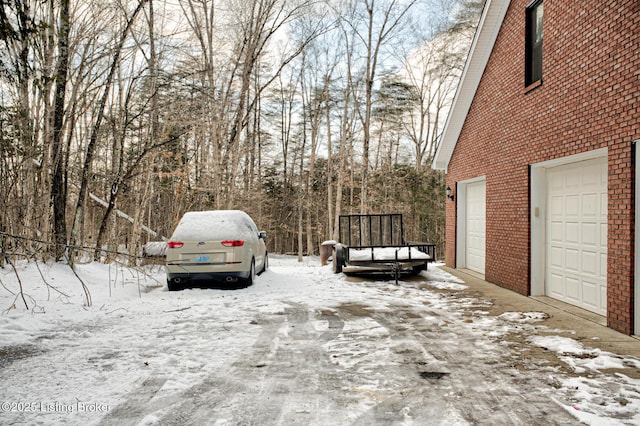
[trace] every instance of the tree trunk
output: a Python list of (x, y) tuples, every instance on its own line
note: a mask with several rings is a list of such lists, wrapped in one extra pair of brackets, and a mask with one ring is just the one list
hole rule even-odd
[(60, 23), (58, 45), (59, 61), (56, 76), (56, 87), (54, 104), (53, 137), (52, 149), (53, 157), (53, 172), (51, 184), (51, 194), (53, 209), (53, 216), (54, 224), (53, 228), (55, 245), (53, 253), (56, 260), (60, 260), (64, 255), (67, 245), (66, 215), (67, 187), (64, 177), (65, 155), (62, 142), (61, 143), (65, 110), (65, 98), (68, 70), (68, 50), (70, 26), (69, 5), (69, 0), (60, 0)]
[(325, 79), (325, 85), (323, 93), (325, 104), (325, 115), (327, 139), (327, 221), (328, 219), (327, 228), (330, 240), (333, 237), (333, 231), (334, 227), (333, 223), (333, 180), (334, 176), (333, 165), (332, 140), (331, 129), (331, 111), (329, 89), (330, 76), (328, 74)]

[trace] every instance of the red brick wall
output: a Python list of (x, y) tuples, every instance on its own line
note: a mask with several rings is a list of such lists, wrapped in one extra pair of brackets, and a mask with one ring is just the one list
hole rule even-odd
[[(528, 165), (600, 148), (608, 147), (609, 190), (608, 211), (608, 323), (611, 328), (632, 335), (634, 270), (633, 257), (634, 205), (633, 140), (640, 138), (640, 0), (622, 0), (544, 1), (543, 84), (527, 92), (524, 86), (525, 9), (531, 0), (512, 0), (448, 168), (447, 184), (454, 189), (456, 182), (484, 175), (487, 183), (486, 280), (526, 295), (530, 294), (529, 181)], [(456, 215), (454, 202), (447, 202), (446, 262), (455, 267)]]

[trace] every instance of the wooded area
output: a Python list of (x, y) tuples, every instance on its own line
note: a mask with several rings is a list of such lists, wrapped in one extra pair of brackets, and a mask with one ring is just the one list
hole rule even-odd
[(0, 203), (0, 266), (10, 256), (77, 261), (83, 259), (109, 261), (119, 249), (137, 257), (144, 243), (168, 237), (185, 211), (230, 208), (246, 210), (269, 235), (267, 242), (270, 253), (317, 254), (319, 242), (336, 237), (338, 215), (358, 213), (403, 213), (407, 239), (436, 243), (441, 254), (444, 241), (444, 175), (429, 168), (484, 1), (465, 0), (155, 0), (77, 1), (7, 0), (0, 8)]

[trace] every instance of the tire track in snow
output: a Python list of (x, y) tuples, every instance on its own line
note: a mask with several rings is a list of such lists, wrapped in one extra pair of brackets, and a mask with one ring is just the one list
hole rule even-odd
[(145, 380), (135, 392), (131, 393), (127, 400), (110, 411), (106, 416), (101, 419), (100, 425), (105, 426), (116, 426), (132, 424), (137, 424), (140, 419), (145, 415), (147, 409), (146, 405), (166, 382), (166, 378), (155, 376), (151, 376)]
[[(503, 351), (482, 351), (484, 345), (496, 345), (496, 342), (486, 341), (486, 336), (476, 337), (455, 333), (456, 329), (464, 328), (460, 319), (448, 318), (448, 322), (460, 322), (454, 327), (435, 326), (422, 318), (425, 314), (422, 309), (417, 313), (404, 307), (392, 309), (388, 312), (374, 312), (371, 317), (387, 329), (394, 340), (412, 342), (414, 348), (400, 352), (407, 364), (416, 364), (416, 373), (445, 372), (440, 379), (414, 381), (415, 386), (410, 392), (412, 397), (404, 401), (413, 421), (418, 415), (424, 422), (441, 423), (430, 417), (444, 406), (449, 410), (446, 419), (449, 424), (452, 416), (474, 425), (510, 424), (515, 425), (544, 425), (581, 424), (558, 405), (547, 394), (527, 391), (528, 387), (523, 385), (523, 381), (532, 383), (531, 390), (549, 388), (542, 380), (534, 379), (533, 374), (521, 375), (511, 365), (508, 347)], [(396, 398), (392, 398), (375, 408), (375, 414), (369, 413), (361, 419), (373, 418), (393, 422), (387, 413), (396, 413), (395, 422), (403, 420), (396, 415), (404, 411), (398, 410)], [(385, 418), (380, 418), (381, 412)]]
[[(105, 425), (118, 424), (136, 424), (135, 418), (137, 414), (154, 413), (155, 420), (166, 425), (229, 424), (261, 425), (279, 423), (302, 424), (306, 423), (329, 424), (334, 419), (335, 403), (326, 393), (338, 379), (335, 369), (329, 360), (323, 345), (340, 334), (344, 324), (340, 318), (329, 313), (311, 313), (307, 305), (291, 303), (287, 307), (282, 314), (257, 318), (254, 322), (263, 327), (250, 352), (230, 365), (228, 370), (209, 375), (205, 380), (187, 390), (146, 403), (139, 397), (132, 396), (123, 404), (115, 409)], [(129, 416), (125, 411), (135, 403), (145, 406)]]
[[(237, 398), (236, 394), (229, 402), (230, 409), (225, 411), (220, 419), (226, 419), (235, 423), (258, 424), (283, 424), (330, 423), (334, 410), (332, 401), (326, 393), (335, 379), (332, 368), (322, 344), (338, 335), (343, 325), (338, 318), (330, 315), (318, 314), (311, 315), (308, 306), (289, 302), (289, 307), (284, 310), (281, 321), (274, 324), (272, 320), (266, 324), (263, 333), (254, 346), (254, 351), (245, 359), (237, 361), (234, 365), (233, 375), (239, 380), (249, 383), (251, 398)], [(325, 331), (318, 331), (315, 326), (318, 321), (327, 324)]]
[[(363, 305), (356, 308), (349, 306), (343, 307), (345, 316), (354, 315), (360, 318), (359, 325), (345, 340), (343, 349), (345, 357), (352, 353), (352, 359), (346, 361), (351, 387), (356, 392), (370, 391), (364, 400), (366, 405), (350, 424), (356, 425), (389, 424), (465, 424), (456, 410), (451, 410), (448, 406), (447, 400), (433, 390), (433, 386), (420, 376), (421, 367), (436, 360), (424, 350), (423, 343), (413, 335), (407, 333), (406, 317), (413, 317), (413, 314), (408, 315), (404, 310), (396, 309), (386, 313), (382, 313)], [(394, 326), (388, 321), (400, 323)], [(441, 365), (438, 370), (444, 371)]]

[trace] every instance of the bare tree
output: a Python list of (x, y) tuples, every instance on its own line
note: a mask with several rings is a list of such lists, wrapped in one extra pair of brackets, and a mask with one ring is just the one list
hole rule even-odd
[[(396, 34), (407, 14), (417, 0), (402, 1), (396, 0), (364, 0), (355, 2), (351, 14), (344, 22), (354, 31), (350, 32), (355, 35), (353, 43), (360, 42), (365, 50), (364, 79), (364, 101), (357, 95), (353, 96), (363, 129), (362, 167), (361, 204), (361, 212), (366, 213), (368, 209), (367, 201), (369, 164), (370, 160), (369, 155), (371, 136), (372, 104), (374, 84), (378, 71), (381, 50), (388, 41)], [(364, 16), (359, 14), (359, 6), (364, 7)], [(364, 22), (364, 28), (360, 28), (360, 22)], [(361, 108), (363, 102), (365, 107)]]
[(438, 147), (439, 138), (448, 109), (451, 103), (464, 62), (468, 45), (464, 36), (457, 33), (444, 32), (414, 51), (410, 61), (405, 62), (404, 67), (406, 81), (413, 87), (415, 103), (415, 108), (412, 113), (407, 116), (405, 127), (414, 147), (417, 169), (429, 168), (431, 161)]
[[(278, 51), (268, 49), (279, 34), (285, 34), (289, 25), (303, 14), (313, 2), (309, 0), (290, 2), (279, 0), (254, 0), (242, 3), (230, 1), (225, 9), (216, 15), (213, 3), (184, 0), (180, 3), (199, 48), (200, 56), (194, 59), (202, 64), (203, 85), (206, 95), (202, 111), (212, 118), (203, 140), (203, 146), (211, 147), (205, 151), (211, 154), (212, 191), (218, 208), (233, 206), (236, 196), (235, 185), (245, 152), (251, 152), (253, 148), (243, 149), (243, 140), (251, 145), (254, 141), (247, 137), (247, 132), (262, 92), (276, 80), (282, 71), (302, 50), (305, 44), (314, 37), (320, 27), (311, 28), (306, 35), (277, 56)], [(263, 58), (269, 55), (272, 65), (269, 75), (260, 67)], [(256, 74), (264, 78), (257, 81)]]
[(102, 123), (104, 117), (104, 113), (114, 77), (117, 70), (124, 43), (133, 24), (137, 16), (142, 9), (147, 0), (141, 0), (132, 14), (127, 20), (114, 50), (113, 56), (96, 114), (95, 120), (93, 125), (89, 142), (86, 148), (82, 170), (80, 187), (75, 212), (71, 235), (70, 244), (73, 248), (79, 239), (84, 222), (85, 207), (88, 190), (88, 184), (94, 155)]

